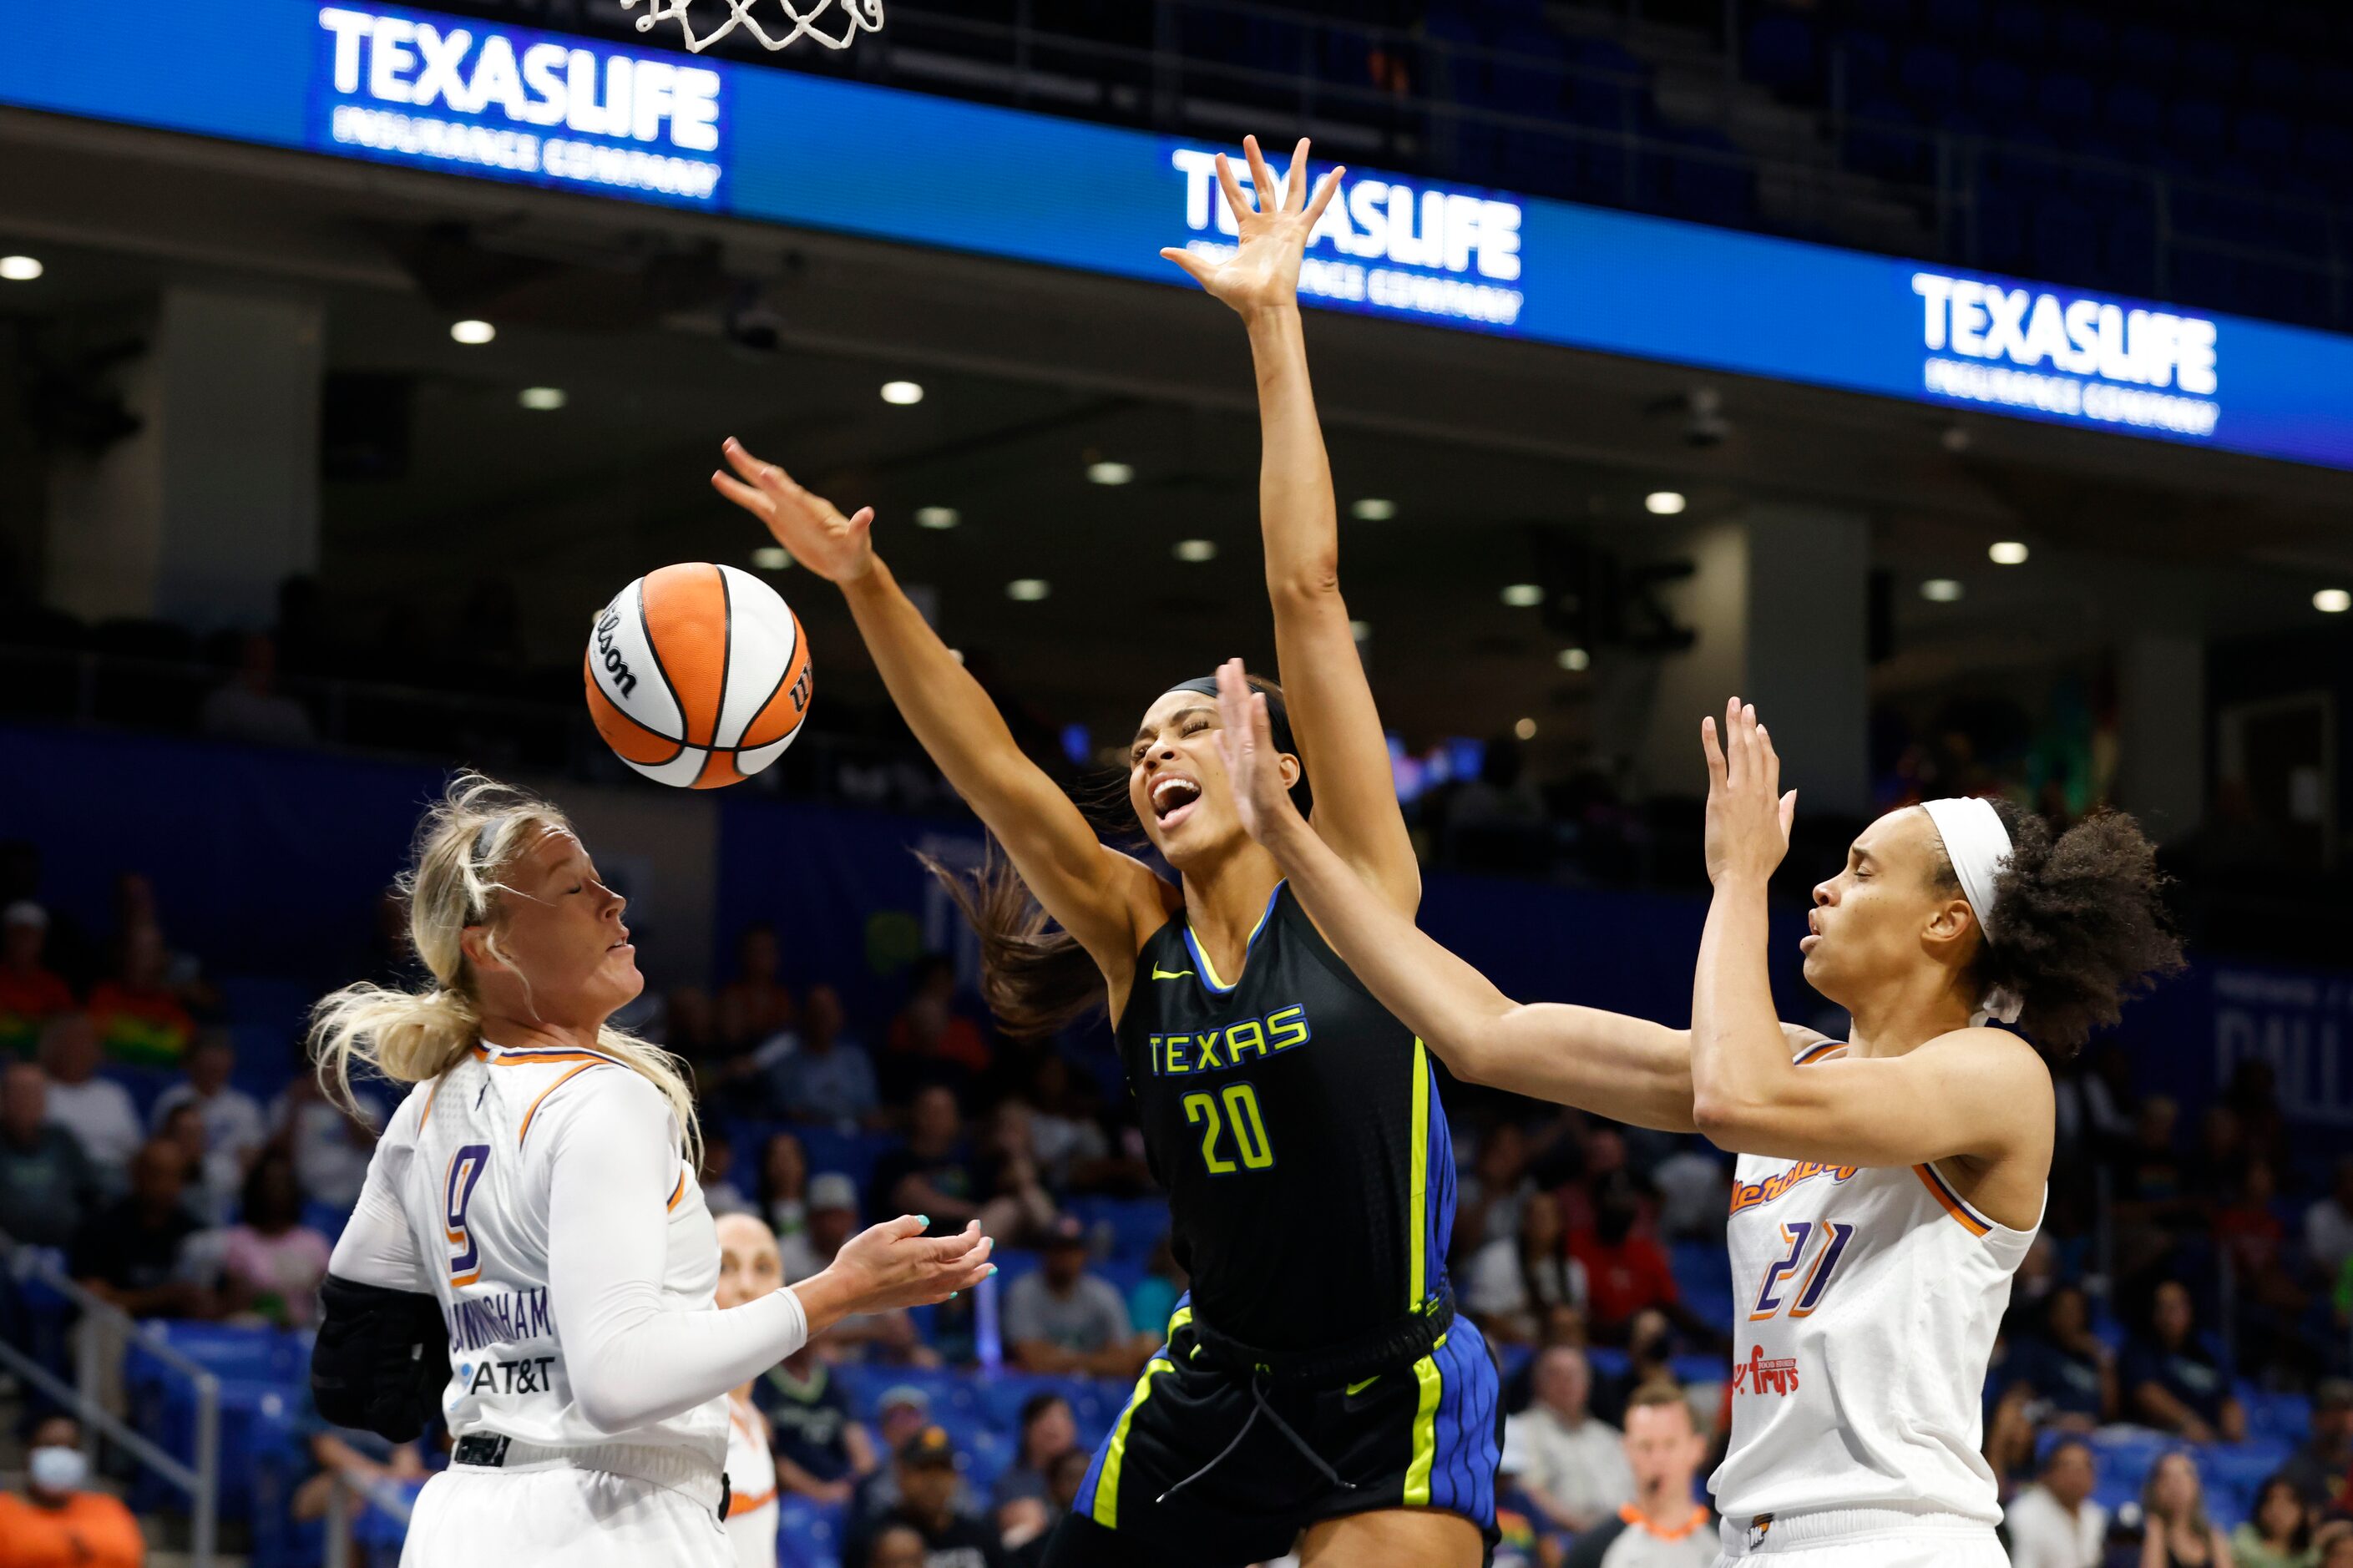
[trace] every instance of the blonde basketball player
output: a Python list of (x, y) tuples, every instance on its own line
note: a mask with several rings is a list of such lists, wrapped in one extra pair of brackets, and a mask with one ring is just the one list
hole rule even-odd
[(1982, 800), (1939, 800), (1882, 816), (1852, 842), (1843, 869), (1816, 888), (1803, 968), (1810, 984), (1852, 1016), (1851, 1037), (1838, 1043), (1777, 1022), (1767, 979), (1766, 882), (1785, 855), (1796, 795), (1778, 793), (1778, 760), (1753, 709), (1736, 703), (1702, 729), (1711, 783), (1704, 843), (1715, 894), (1699, 955), (1689, 1031), (1570, 1005), (1519, 1005), (1371, 898), (1345, 866), (1320, 848), (1286, 803), (1258, 706), (1231, 664), (1220, 675), (1221, 743), (1250, 830), (1273, 851), (1301, 900), (1355, 973), (1462, 1076), (1655, 1128), (1700, 1131), (1737, 1155), (1729, 1233), (1737, 1318), (1731, 1449), (1711, 1482), (1723, 1520), (1722, 1563), (1792, 1568), (1899, 1568), (2002, 1564), (1995, 1479), (1980, 1455), (1980, 1389), (2011, 1279), (2041, 1221), (2054, 1131), (2051, 1076), (2034, 1045), (1984, 1020), (2016, 1021), (2046, 1049), (2073, 1050), (2155, 973), (2179, 966), (2179, 948), (2162, 921), (2153, 849), (2128, 816), (2103, 814), (2055, 837), (2041, 820)]
[(733, 1568), (723, 1525), (729, 1393), (843, 1315), (943, 1300), (992, 1271), (983, 1237), (922, 1239), (923, 1218), (905, 1216), (856, 1237), (819, 1276), (722, 1311), (712, 1307), (720, 1249), (688, 1156), (698, 1145), (691, 1099), (673, 1058), (606, 1023), (643, 988), (618, 897), (600, 881), (585, 847), (557, 808), (494, 781), (468, 773), (426, 815), (405, 884), (412, 938), (433, 984), (417, 993), (358, 984), (324, 999), (315, 1019), (322, 1078), (347, 1098), (354, 1061), (411, 1088), (375, 1152), (359, 1203), (332, 1255), (313, 1368), (313, 1392), (326, 1418), (406, 1439), (438, 1410), (456, 1439), (451, 1466), (420, 1494), (402, 1561), (409, 1565), (691, 1563)]
[[(725, 1467), (730, 1489), (726, 1531), (741, 1568), (776, 1568), (779, 1519), (777, 1476), (766, 1417), (753, 1403), (749, 1380), (728, 1393), (729, 1436)], [(719, 1215), (714, 1227), (721, 1253), (714, 1302), (723, 1311), (770, 1295), (783, 1285), (783, 1271), (776, 1237), (760, 1218), (747, 1213)]]

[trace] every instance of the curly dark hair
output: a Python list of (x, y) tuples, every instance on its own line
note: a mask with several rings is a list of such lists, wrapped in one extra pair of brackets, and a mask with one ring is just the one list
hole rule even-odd
[[(2011, 838), (2012, 854), (1995, 882), (2000, 930), (1980, 946), (1969, 976), (1980, 994), (2001, 987), (2022, 998), (2020, 1026), (2035, 1043), (2058, 1055), (2072, 1055), (2097, 1031), (2118, 1022), (2123, 1004), (2151, 990), (2158, 979), (2183, 968), (2182, 947), (2164, 905), (2168, 879), (2157, 867), (2156, 848), (2129, 814), (2102, 809), (2058, 835), (2044, 819), (1996, 800), (1993, 804)], [(1959, 881), (1939, 843), (1939, 885), (1959, 891)]]

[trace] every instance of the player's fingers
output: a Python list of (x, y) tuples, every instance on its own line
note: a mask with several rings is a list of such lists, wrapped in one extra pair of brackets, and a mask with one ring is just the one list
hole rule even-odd
[(1306, 207), (1306, 214), (1311, 228), (1318, 222), (1333, 197), (1345, 173), (1345, 166), (1336, 166), (1325, 174), (1316, 184), (1313, 195)]
[(1725, 780), (1727, 787), (1736, 789), (1746, 782), (1747, 773), (1740, 701), (1736, 696), (1728, 702), (1724, 722)]
[(1189, 251), (1174, 247), (1164, 247), (1158, 252), (1161, 257), (1176, 264), (1198, 282), (1206, 287), (1213, 270)]
[(1278, 211), (1282, 205), (1282, 187), (1273, 177), (1254, 135), (1245, 136), (1244, 150), (1251, 175), (1258, 209), (1261, 212)]
[(770, 466), (751, 453), (738, 439), (730, 437), (723, 444), (723, 455), (725, 460), (740, 478), (750, 483), (758, 483), (762, 470)]
[(1757, 741), (1763, 765), (1767, 792), (1778, 796), (1779, 793), (1780, 761), (1771, 741), (1768, 729), (1760, 721), (1757, 727)]
[(1283, 202), (1286, 210), (1303, 211), (1309, 186), (1309, 167), (1310, 140), (1303, 135), (1296, 144), (1285, 177)]
[(1215, 166), (1219, 183), (1230, 210), (1238, 222), (1252, 214), (1254, 209), (1241, 188), (1229, 160), (1224, 153), (1216, 155)]
[(1793, 829), (1794, 813), (1798, 793), (1797, 789), (1790, 789), (1781, 797), (1779, 811), (1779, 824), (1783, 839), (1788, 840)]
[(773, 515), (774, 504), (765, 493), (722, 471), (714, 470), (711, 477), (712, 485), (722, 495), (765, 521)]
[(906, 1240), (922, 1235), (931, 1223), (927, 1215), (903, 1215), (894, 1219), (883, 1222), (874, 1227), (894, 1241)]
[(1704, 717), (1702, 723), (1703, 749), (1710, 779), (1711, 792), (1718, 791), (1725, 785), (1727, 769), (1725, 754), (1719, 743), (1715, 721), (1712, 717)]
[(847, 526), (853, 533), (870, 530), (875, 517), (875, 511), (871, 506), (862, 508), (848, 521)]

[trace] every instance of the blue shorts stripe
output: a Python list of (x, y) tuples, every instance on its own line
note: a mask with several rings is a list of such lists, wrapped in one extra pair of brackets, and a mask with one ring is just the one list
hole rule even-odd
[(1486, 1527), (1493, 1521), (1495, 1508), (1493, 1477), (1500, 1458), (1493, 1430), (1493, 1416), (1500, 1395), (1497, 1375), (1482, 1337), (1467, 1318), (1458, 1318), (1449, 1331), (1447, 1343), (1432, 1353), (1440, 1379), (1440, 1393), (1433, 1421), (1432, 1440), (1435, 1452), (1429, 1506), (1461, 1512)]

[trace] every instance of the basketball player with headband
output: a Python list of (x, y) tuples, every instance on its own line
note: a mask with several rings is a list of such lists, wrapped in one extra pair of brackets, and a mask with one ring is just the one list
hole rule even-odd
[(2153, 848), (2128, 816), (2104, 812), (2061, 833), (2000, 802), (1945, 798), (1884, 815), (1854, 839), (1840, 872), (1814, 887), (1804, 977), (1853, 1019), (1845, 1041), (1778, 1023), (1768, 981), (1766, 882), (1786, 854), (1796, 795), (1779, 793), (1779, 761), (1753, 708), (1736, 701), (1702, 727), (1709, 779), (1704, 855), (1715, 890), (1697, 962), (1689, 1030), (1560, 1004), (1518, 1005), (1377, 899), (1298, 822), (1269, 760), (1271, 740), (1234, 664), (1220, 672), (1221, 743), (1246, 824), (1282, 866), (1299, 900), (1355, 973), (1462, 1077), (1663, 1131), (1699, 1131), (1737, 1157), (1728, 1235), (1736, 1314), (1730, 1450), (1711, 1483), (1723, 1521), (1722, 1563), (1791, 1568), (1975, 1568), (2003, 1563), (1996, 1480), (1981, 1455), (1981, 1389), (2013, 1274), (2042, 1221), (2053, 1141), (2053, 1088), (2043, 1053), (2070, 1054), (2156, 975), (2179, 967), (2179, 946), (2164, 921)]
[[(450, 1468), (423, 1488), (406, 1536), (403, 1563), (633, 1568), (650, 1562), (733, 1568), (738, 1558), (726, 1532), (729, 1394), (845, 1315), (942, 1300), (995, 1270), (980, 1235), (924, 1238), (922, 1215), (871, 1226), (812, 1279), (714, 1310), (721, 1247), (694, 1174), (699, 1146), (692, 1100), (676, 1059), (607, 1022), (643, 989), (619, 896), (604, 885), (573, 826), (554, 805), (478, 774), (460, 774), (425, 817), (402, 885), (412, 941), (431, 982), (417, 991), (356, 984), (323, 999), (313, 1022), (322, 1081), (347, 1105), (355, 1065), (409, 1087), (373, 1154), (362, 1194), (332, 1257), (311, 1372), (316, 1404), (326, 1419), (407, 1442), (438, 1413), (456, 1440)], [(747, 1491), (773, 1490), (773, 1474), (741, 1479)]]

